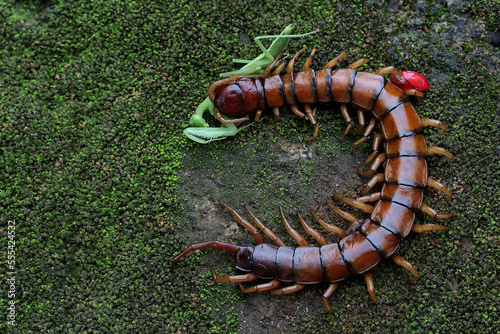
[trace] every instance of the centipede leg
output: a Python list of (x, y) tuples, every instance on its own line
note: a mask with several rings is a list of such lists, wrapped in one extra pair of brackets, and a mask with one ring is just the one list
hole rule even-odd
[(361, 194), (364, 195), (378, 183), (384, 181), (384, 173), (379, 173), (374, 176), (370, 180), (366, 185), (364, 189), (362, 190)]
[(259, 122), (261, 118), (263, 111), (264, 110), (257, 110), (257, 111), (254, 118), (254, 122)]
[(419, 278), (420, 276), (411, 263), (410, 263), (398, 255), (394, 255), (392, 258), (393, 261), (398, 265), (403, 267), (412, 273), (415, 276), (409, 281), (413, 282)]
[(376, 123), (376, 119), (374, 118), (372, 118), (369, 123), (363, 134), (363, 137), (361, 138), (353, 144), (352, 152), (354, 152), (355, 148), (360, 144), (367, 140), (368, 138), (368, 137), (375, 127)]
[(331, 283), (323, 294), (321, 298), (324, 305), (328, 313), (333, 313), (333, 310), (330, 305), (328, 301), (328, 298), (333, 294), (340, 284), (341, 283)]
[(341, 113), (348, 125), (339, 141), (342, 141), (349, 132), (353, 125), (353, 122), (347, 110), (347, 106), (345, 104), (341, 104), (340, 107)]
[(439, 134), (442, 134), (447, 128), (447, 126), (440, 122), (440, 121), (432, 119), (422, 118), (421, 121), (424, 127), (432, 126), (441, 128), (439, 129), (441, 130), (437, 133)]
[(246, 205), (245, 208), (251, 216), (254, 221), (259, 228), (263, 231), (265, 235), (269, 237), (274, 244), (279, 247), (282, 246), (286, 246), (282, 239), (278, 237), (275, 233), (264, 225), (250, 210)]
[(317, 50), (318, 49), (314, 48), (313, 49), (311, 53), (308, 58), (305, 62), (303, 66), (303, 71), (305, 71), (309, 70), (311, 62), (312, 62), (315, 54)]
[(304, 284), (297, 283), (280, 289), (278, 289), (270, 291), (271, 295), (283, 295), (288, 294), (299, 291), (305, 288), (306, 285)]
[[(317, 138), (318, 138), (319, 128), (319, 124), (314, 117), (314, 112), (309, 104), (304, 104), (304, 111), (306, 112), (307, 118), (312, 125), (314, 125), (314, 131), (312, 136), (306, 139), (306, 141), (313, 140)], [(315, 51), (316, 49), (312, 50)]]
[(262, 74), (264, 76), (268, 76), (271, 71), (271, 70), (279, 59), (281, 57), (282, 53), (280, 53), (272, 62), (264, 71)]
[(364, 129), (365, 123), (364, 113), (362, 109), (358, 109), (357, 111), (359, 123), (359, 125), (358, 129), (351, 131), (350, 134), (358, 134)]
[(313, 228), (308, 225), (299, 213), (298, 212), (298, 217), (305, 231), (315, 239), (321, 246), (329, 244), (329, 243), (324, 236)]
[(361, 210), (366, 213), (370, 214), (373, 212), (374, 208), (373, 206), (363, 203), (355, 199), (351, 199), (343, 196), (337, 192), (335, 192), (334, 199), (341, 201)]
[(428, 145), (427, 149), (427, 153), (428, 155), (437, 154), (443, 155), (447, 157), (446, 161), (448, 162), (449, 161), (455, 156), (445, 149), (438, 147), (430, 145)]
[(452, 217), (455, 214), (440, 214), (435, 210), (426, 204), (424, 203), (422, 203), (420, 210), (420, 211), (425, 213), (429, 215), (435, 219), (444, 219)]
[(449, 227), (441, 225), (433, 224), (414, 224), (412, 227), (411, 231), (415, 233), (422, 233), (427, 231), (444, 230), (449, 229)]
[(281, 283), (279, 280), (275, 279), (271, 281), (269, 281), (269, 282), (245, 288), (243, 286), (240, 282), (239, 284), (240, 288), (243, 293), (248, 293), (257, 292), (261, 291), (272, 290), (278, 287)]
[(369, 195), (360, 197), (356, 199), (358, 201), (363, 203), (368, 202), (375, 202), (380, 200), (381, 198), (381, 192), (377, 192)]
[(301, 118), (305, 118), (306, 116), (305, 114), (300, 111), (297, 105), (290, 105), (290, 108), (292, 112), (296, 115)]
[(407, 90), (404, 90), (405, 94), (408, 96), (413, 96), (419, 98), (423, 97), (424, 95), (424, 93), (415, 89), (411, 89)]
[(358, 170), (358, 173), (363, 176), (367, 176), (373, 173), (379, 168), (380, 164), (386, 160), (386, 156), (385, 153), (380, 153), (376, 158), (373, 163), (370, 169), (365, 172), (360, 170)]
[(342, 60), (346, 58), (346, 54), (347, 53), (343, 52), (342, 53), (333, 59), (331, 60), (326, 64), (325, 63), (324, 69), (330, 69), (334, 67), (336, 65)]
[(349, 69), (356, 69), (361, 66), (369, 62), (370, 60), (367, 58), (361, 58), (348, 66)]
[(375, 72), (376, 74), (384, 76), (384, 75), (389, 74), (398, 74), (398, 71), (392, 66), (388, 66), (390, 67), (385, 67), (380, 69)]
[[(280, 54), (266, 69), (263, 73), (262, 75), (268, 75), (270, 72), (272, 68), (278, 60), (278, 59), (281, 55), (281, 52)], [(280, 121), (281, 119), (279, 107), (274, 107), (273, 109), (273, 113), (276, 120), (276, 121)], [(277, 69), (272, 73), (276, 75), (278, 74), (282, 71), (284, 67), (284, 63), (282, 62), (278, 65)]]
[(217, 277), (214, 267), (212, 265), (211, 269), (213, 280), (218, 283), (223, 282), (237, 283), (242, 282), (248, 282), (253, 281), (258, 279), (258, 278), (255, 274), (251, 273), (240, 275), (235, 275), (223, 277)]
[(374, 276), (370, 273), (365, 273), (364, 276), (365, 281), (367, 285), (367, 289), (370, 295), (373, 302), (376, 303), (377, 303), (377, 299), (375, 293), (373, 277)]
[(340, 239), (342, 239), (348, 235), (346, 231), (339, 227), (332, 224), (329, 224), (324, 221), (316, 215), (314, 211), (311, 210), (311, 212), (314, 217), (321, 226), (327, 230), (331, 232), (336, 234)]
[(352, 223), (354, 223), (359, 220), (360, 219), (351, 214), (345, 211), (344, 211), (337, 207), (327, 200), (325, 200), (327, 203), (334, 211), (345, 219), (351, 222)]
[(307, 242), (301, 234), (291, 227), (291, 226), (285, 216), (283, 211), (281, 207), (280, 208), (280, 213), (282, 220), (284, 223), (287, 230), (292, 237), (296, 240), (300, 247), (301, 246), (308, 246), (308, 244)]
[(225, 119), (217, 108), (214, 108), (214, 114), (217, 120), (226, 125), (231, 124), (240, 123), (249, 120), (249, 118), (247, 117), (231, 119)]
[(300, 55), (301, 53), (307, 49), (307, 47), (304, 47), (304, 48), (298, 51), (290, 60), (287, 66), (287, 73), (293, 73), (294, 71), (294, 66), (297, 59)]
[(256, 228), (233, 209), (223, 202), (219, 200), (219, 203), (223, 205), (226, 209), (228, 209), (238, 222), (246, 229), (250, 232), (252, 236), (255, 240), (257, 244), (261, 244), (264, 243), (264, 240), (257, 228)]
[(307, 117), (311, 123), (311, 124), (315, 125), (317, 124), (316, 120), (314, 116), (314, 113), (310, 105), (308, 104), (304, 104), (304, 110), (307, 116)]
[[(374, 137), (372, 145), (372, 152), (369, 157), (365, 160), (365, 166), (369, 166), (368, 165), (379, 153), (378, 149), (382, 140), (383, 136), (381, 132), (378, 132)], [(353, 146), (353, 150), (354, 152), (354, 148)]]
[(304, 140), (307, 141), (308, 141), (316, 139), (319, 133), (319, 123), (316, 123), (314, 131), (312, 136)]
[(175, 265), (177, 261), (191, 252), (199, 250), (208, 249), (214, 249), (223, 251), (229, 253), (236, 253), (240, 248), (240, 246), (232, 244), (222, 242), (218, 241), (208, 241), (206, 242), (198, 243), (190, 245), (186, 248), (172, 260), (171, 269), (171, 273), (174, 269)]
[(273, 109), (273, 113), (276, 120), (276, 121), (280, 121), (281, 120), (279, 107), (274, 107)]
[(287, 63), (287, 61), (286, 60), (282, 60), (278, 65), (275, 70), (274, 70), (272, 74), (275, 75), (279, 75), (284, 68), (286, 67)]
[(449, 190), (441, 183), (430, 177), (428, 177), (427, 184), (428, 187), (431, 187), (436, 189), (444, 193), (448, 196), (447, 198), (448, 202), (452, 197), (452, 194), (450, 190)]

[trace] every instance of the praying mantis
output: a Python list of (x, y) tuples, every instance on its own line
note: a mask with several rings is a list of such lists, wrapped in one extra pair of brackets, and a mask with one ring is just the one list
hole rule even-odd
[[(303, 34), (295, 35), (291, 34), (294, 25), (290, 24), (278, 35), (273, 35), (259, 36), (254, 38), (256, 45), (262, 50), (261, 54), (252, 60), (237, 59), (233, 59), (233, 63), (241, 63), (246, 64), (238, 70), (219, 74), (222, 76), (232, 76), (242, 74), (249, 75), (256, 74), (260, 74), (279, 57), (288, 44), (290, 38), (297, 38), (316, 33), (316, 31)], [(210, 127), (203, 117), (204, 113), (208, 110), (214, 116), (214, 103), (207, 97), (204, 101), (199, 104), (189, 121), (190, 127), (184, 129), (183, 133), (189, 138), (194, 141), (202, 144), (206, 144), (217, 140), (221, 140), (234, 135), (250, 125), (239, 127), (234, 124), (223, 124), (219, 127)], [(274, 38), (270, 46), (266, 49), (260, 40), (265, 39), (270, 39)]]

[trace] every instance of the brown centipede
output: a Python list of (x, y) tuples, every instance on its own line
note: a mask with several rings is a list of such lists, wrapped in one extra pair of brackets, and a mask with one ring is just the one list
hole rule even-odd
[[(316, 72), (309, 67), (316, 50), (314, 49), (304, 65), (302, 72), (293, 73), (295, 61), (305, 47), (289, 61), (286, 75), (279, 75), (287, 63), (282, 61), (270, 75), (276, 60), (260, 75), (238, 75), (215, 82), (209, 89), (209, 96), (215, 107), (215, 115), (223, 124), (236, 123), (248, 120), (251, 114), (255, 113), (255, 121), (259, 120), (264, 109), (272, 108), (276, 118), (280, 119), (279, 108), (287, 104), (295, 115), (308, 119), (315, 127), (312, 139), (317, 138), (319, 125), (310, 106), (317, 103), (340, 103), (341, 112), (348, 124), (342, 138), (349, 133), (359, 133), (365, 127), (364, 112), (370, 112), (373, 116), (366, 128), (361, 139), (355, 142), (353, 149), (367, 138), (377, 125), (379, 130), (374, 137), (371, 154), (366, 160), (367, 165), (373, 160), (372, 165), (368, 171), (359, 173), (365, 176), (374, 173), (383, 162), (383, 171), (372, 177), (362, 192), (363, 196), (356, 199), (347, 198), (337, 193), (334, 198), (370, 214), (370, 219), (362, 220), (326, 201), (333, 210), (353, 224), (347, 231), (324, 221), (311, 211), (314, 217), (325, 229), (338, 235), (341, 240), (337, 243), (330, 243), (317, 231), (308, 225), (299, 214), (299, 219), (306, 232), (316, 240), (321, 247), (309, 246), (305, 239), (291, 227), (280, 207), (281, 217), (288, 231), (299, 244), (296, 248), (288, 246), (245, 207), (258, 227), (258, 229), (230, 207), (221, 202), (232, 214), (241, 225), (251, 232), (258, 246), (242, 246), (216, 241), (203, 242), (190, 245), (174, 258), (171, 267), (172, 271), (178, 260), (194, 250), (215, 249), (235, 254), (236, 267), (246, 274), (218, 278), (212, 266), (213, 279), (217, 282), (238, 282), (243, 293), (270, 290), (273, 295), (287, 294), (303, 289), (306, 285), (324, 282), (329, 284), (321, 299), (328, 312), (332, 312), (328, 299), (343, 280), (352, 275), (363, 275), (372, 300), (376, 303), (372, 271), (383, 259), (390, 259), (411, 272), (416, 280), (420, 276), (412, 265), (397, 254), (402, 240), (411, 232), (419, 233), (448, 228), (437, 224), (414, 224), (416, 212), (421, 211), (437, 219), (448, 218), (453, 214), (440, 214), (423, 202), (424, 188), (430, 187), (440, 190), (451, 198), (451, 192), (441, 183), (428, 176), (426, 157), (433, 154), (445, 155), (448, 162), (454, 156), (444, 149), (427, 144), (422, 134), (423, 128), (429, 126), (439, 127), (443, 133), (447, 126), (436, 120), (421, 118), (409, 100), (409, 96), (420, 96), (430, 87), (424, 77), (415, 72), (405, 71), (398, 74), (394, 67), (385, 67), (373, 73), (355, 71), (368, 59), (360, 59), (345, 69), (331, 70), (345, 56), (345, 52), (327, 63), (323, 69)], [(347, 111), (347, 104), (358, 108), (359, 127), (358, 131), (350, 131), (353, 123)], [(254, 281), (259, 278), (271, 281), (245, 288), (240, 283)], [(378, 183), (383, 183), (381, 191), (366, 195)], [(266, 244), (259, 229), (270, 238), (274, 245)], [(393, 74), (388, 82), (384, 78), (385, 74)], [(298, 109), (298, 103), (304, 106), (304, 114)], [(279, 289), (283, 282), (294, 283)], [(377, 202), (374, 206), (366, 203)], [(383, 151), (379, 152), (382, 143)]]

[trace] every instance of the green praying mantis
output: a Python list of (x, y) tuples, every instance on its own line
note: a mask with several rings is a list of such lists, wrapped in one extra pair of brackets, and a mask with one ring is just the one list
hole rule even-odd
[[(298, 35), (292, 35), (293, 25), (289, 25), (278, 35), (256, 36), (254, 40), (257, 45), (263, 52), (253, 60), (233, 59), (233, 63), (241, 63), (246, 64), (238, 70), (220, 74), (222, 76), (227, 76), (241, 74), (249, 75), (256, 74), (261, 74), (283, 51), (286, 47), (290, 38), (296, 38), (305, 36), (311, 34), (316, 33), (316, 31)], [(219, 127), (210, 127), (203, 117), (203, 114), (208, 110), (214, 116), (214, 106), (208, 97), (204, 101), (199, 104), (189, 121), (190, 126), (183, 131), (188, 138), (199, 143), (206, 144), (218, 140), (226, 139), (229, 136), (233, 136), (251, 124), (242, 127), (238, 127), (234, 124), (223, 124)], [(266, 49), (260, 40), (274, 38), (270, 46)]]

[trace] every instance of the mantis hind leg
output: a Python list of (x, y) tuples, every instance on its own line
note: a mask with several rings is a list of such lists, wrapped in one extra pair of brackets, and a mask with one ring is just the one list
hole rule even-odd
[(225, 208), (229, 210), (234, 217), (243, 227), (249, 231), (256, 242), (257, 244), (261, 244), (265, 242), (261, 234), (258, 229), (245, 219), (238, 213), (233, 209), (223, 202), (219, 200), (219, 203), (223, 205)]

